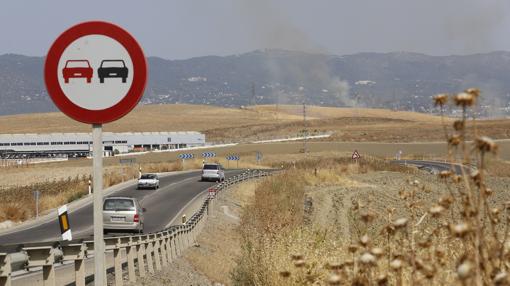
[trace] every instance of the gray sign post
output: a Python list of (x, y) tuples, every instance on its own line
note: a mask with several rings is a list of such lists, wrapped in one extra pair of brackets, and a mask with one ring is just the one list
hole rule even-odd
[[(94, 268), (96, 277), (102, 280), (106, 280), (105, 259), (103, 254), (105, 250), (103, 227), (102, 205), (103, 203), (103, 165), (102, 152), (103, 148), (102, 137), (102, 124), (93, 124), (92, 132), (93, 150), (93, 203), (94, 245)], [(103, 285), (102, 282), (95, 281), (96, 285)]]

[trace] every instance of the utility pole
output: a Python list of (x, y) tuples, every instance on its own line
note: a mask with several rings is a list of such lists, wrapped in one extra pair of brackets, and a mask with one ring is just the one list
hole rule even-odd
[(303, 100), (303, 120), (304, 132), (303, 149), (305, 157), (307, 156), (307, 137), (308, 133), (306, 121), (306, 101), (304, 97)]
[(256, 98), (255, 89), (255, 85), (253, 82), (251, 85), (251, 105), (254, 107), (256, 104)]

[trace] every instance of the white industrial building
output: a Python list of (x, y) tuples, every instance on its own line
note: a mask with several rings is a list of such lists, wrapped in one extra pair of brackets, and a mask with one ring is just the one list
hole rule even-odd
[[(92, 137), (90, 133), (51, 133), (49, 134), (0, 134), (0, 154), (20, 154), (36, 155), (41, 156), (48, 154), (66, 154), (74, 156), (88, 156), (92, 150)], [(198, 132), (137, 132), (117, 133), (103, 132), (103, 140), (104, 152), (108, 155), (140, 151), (162, 150), (201, 146), (205, 145), (205, 135)]]

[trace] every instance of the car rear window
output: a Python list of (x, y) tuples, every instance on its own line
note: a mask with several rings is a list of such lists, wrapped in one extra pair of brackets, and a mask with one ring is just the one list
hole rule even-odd
[(219, 168), (219, 166), (217, 165), (204, 165), (203, 168), (205, 170), (218, 170)]
[(101, 67), (107, 68), (114, 67), (125, 67), (125, 65), (123, 61), (104, 61), (101, 63)]
[(156, 177), (156, 175), (152, 174), (145, 174), (141, 176), (141, 179), (155, 179)]
[(66, 67), (71, 68), (84, 68), (89, 67), (89, 65), (87, 61), (70, 61), (66, 63)]
[(129, 199), (106, 199), (104, 203), (104, 210), (117, 210), (115, 211), (124, 210), (135, 210), (135, 206), (133, 200)]

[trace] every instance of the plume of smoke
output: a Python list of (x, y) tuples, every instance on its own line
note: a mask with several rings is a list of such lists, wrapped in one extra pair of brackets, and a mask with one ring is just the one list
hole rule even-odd
[[(273, 96), (277, 103), (301, 103), (307, 97), (306, 102), (313, 102), (310, 97), (318, 94), (324, 88), (330, 90), (334, 98), (328, 101), (343, 106), (353, 106), (352, 101), (349, 97), (349, 85), (347, 81), (343, 81), (332, 74), (328, 64), (329, 57), (322, 55), (328, 52), (317, 45), (285, 15), (284, 11), (281, 11), (275, 2), (268, 0), (259, 0), (255, 1), (234, 1), (253, 37), (261, 47), (271, 49), (301, 51), (291, 53), (291, 57), (287, 57), (283, 62), (279, 57), (277, 51), (270, 51), (266, 56), (267, 60), (265, 64), (273, 81), (281, 83), (288, 82), (295, 85), (291, 90), (273, 89)], [(304, 90), (298, 91), (298, 86), (304, 86)]]

